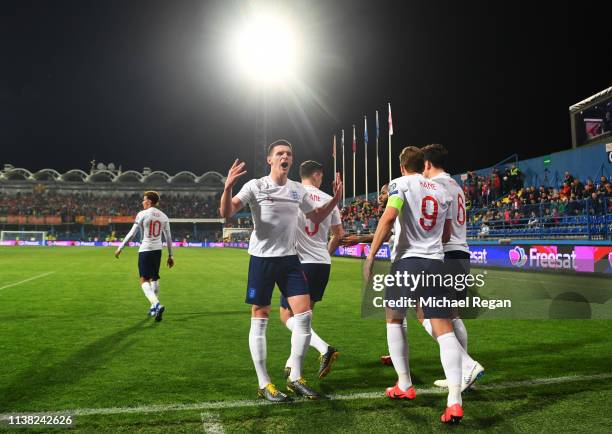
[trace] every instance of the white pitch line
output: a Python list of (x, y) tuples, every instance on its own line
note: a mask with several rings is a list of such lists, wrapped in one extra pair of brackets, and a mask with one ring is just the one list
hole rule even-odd
[(219, 419), (218, 415), (211, 412), (202, 412), (201, 416), (204, 432), (208, 434), (224, 434), (225, 432), (222, 424)]
[[(231, 408), (241, 408), (274, 405), (284, 405), (262, 400), (237, 400), (229, 401), (204, 402), (185, 404), (167, 404), (130, 407), (100, 408), (84, 408), (68, 410), (41, 412), (18, 411), (0, 414), (0, 420), (6, 420), (10, 417), (18, 414), (37, 415), (71, 415), (76, 416), (155, 413), (181, 411), (210, 410), (221, 410)], [(612, 372), (603, 374), (568, 376), (489, 384), (475, 386), (474, 390), (479, 391), (500, 390), (514, 388), (588, 381), (612, 379)], [(385, 398), (384, 391), (379, 392), (369, 392), (340, 395), (329, 395), (325, 401), (336, 400), (381, 399)], [(430, 395), (447, 394), (446, 389), (436, 388), (417, 389), (417, 395)], [(313, 404), (313, 401), (301, 399), (290, 402), (294, 404), (309, 402)]]
[(56, 273), (56, 271), (50, 271), (52, 272), (47, 272), (21, 281), (10, 284), (0, 287), (0, 291), (1, 290), (18, 285), (24, 283), (40, 278), (44, 277), (51, 274)]

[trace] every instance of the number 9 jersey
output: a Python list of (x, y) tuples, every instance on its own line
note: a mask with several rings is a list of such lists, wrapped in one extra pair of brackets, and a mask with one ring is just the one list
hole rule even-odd
[(394, 224), (395, 241), (392, 254), (394, 261), (409, 257), (416, 257), (443, 260), (444, 256), (442, 237), (445, 221), (450, 216), (448, 212), (452, 204), (452, 198), (445, 188), (440, 184), (427, 179), (420, 174), (413, 174), (392, 180), (389, 185), (389, 198), (386, 207), (394, 207), (400, 212)]

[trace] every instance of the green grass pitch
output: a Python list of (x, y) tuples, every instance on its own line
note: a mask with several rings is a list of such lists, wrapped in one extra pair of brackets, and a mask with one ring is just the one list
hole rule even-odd
[[(255, 400), (257, 384), (248, 347), (250, 309), (244, 302), (248, 257), (246, 251), (227, 249), (177, 249), (175, 269), (162, 269), (160, 301), (168, 308), (161, 324), (146, 318), (148, 305), (137, 282), (137, 249), (127, 249), (118, 261), (110, 248), (6, 248), (0, 248), (0, 414), (79, 410), (72, 432), (202, 432), (206, 430), (232, 432), (410, 432), (486, 430), (492, 432), (611, 432), (612, 376), (549, 384), (513, 386), (507, 383), (570, 376), (588, 376), (612, 373), (611, 322), (602, 320), (529, 321), (523, 320), (467, 320), (470, 353), (487, 368), (480, 388), (464, 395), (464, 418), (461, 425), (451, 428), (440, 425), (439, 417), (445, 405), (445, 395), (425, 391), (412, 402), (392, 402), (383, 397), (384, 388), (396, 382), (394, 369), (379, 364), (379, 357), (387, 352), (384, 322), (360, 319), (360, 260), (335, 258), (325, 300), (316, 307), (312, 326), (323, 338), (341, 350), (341, 356), (328, 377), (321, 381), (314, 380), (318, 366), (314, 349), (308, 352), (305, 369), (306, 378), (323, 393), (347, 398), (279, 405), (245, 406), (235, 401)], [(433, 380), (443, 377), (437, 346), (415, 321), (409, 322), (410, 366), (417, 389), (431, 389)], [(268, 329), (268, 369), (276, 385), (283, 386), (282, 368), (290, 349), (290, 333), (278, 320), (278, 291)], [(106, 415), (91, 409), (121, 408)], [(489, 272), (512, 278), (512, 272)], [(506, 286), (522, 284), (505, 278)], [(49, 272), (53, 274), (11, 285)], [(220, 402), (215, 408), (203, 403)]]

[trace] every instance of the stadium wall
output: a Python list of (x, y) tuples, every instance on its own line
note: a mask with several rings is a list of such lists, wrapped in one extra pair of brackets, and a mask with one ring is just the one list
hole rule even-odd
[[(612, 163), (606, 150), (606, 143), (597, 143), (537, 157), (519, 161), (518, 166), (523, 174), (525, 186), (558, 186), (563, 182), (565, 171), (569, 172), (575, 177), (581, 180), (591, 179), (595, 181), (602, 175), (608, 177), (612, 176)], [(474, 171), (480, 176), (489, 176), (495, 167), (502, 168), (513, 164), (509, 163), (499, 166), (494, 166)], [(455, 179), (460, 182), (460, 175), (454, 175)], [(550, 164), (545, 165), (545, 159), (550, 159)]]

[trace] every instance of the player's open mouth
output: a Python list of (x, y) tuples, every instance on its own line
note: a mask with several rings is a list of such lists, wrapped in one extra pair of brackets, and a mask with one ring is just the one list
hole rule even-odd
[(281, 167), (286, 168), (288, 168), (289, 165), (288, 162), (282, 162), (281, 165)]

